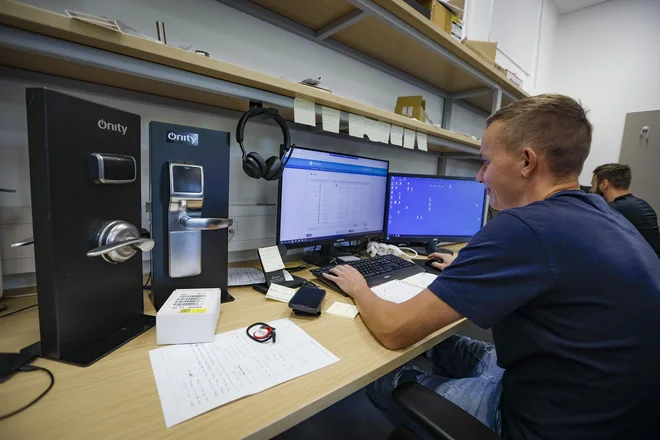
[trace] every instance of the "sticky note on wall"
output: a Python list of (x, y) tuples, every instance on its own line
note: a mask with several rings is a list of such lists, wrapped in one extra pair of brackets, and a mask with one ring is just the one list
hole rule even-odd
[(335, 109), (323, 106), (322, 109), (322, 122), (323, 130), (334, 133), (339, 133), (340, 119), (340, 111)]
[(404, 132), (403, 147), (409, 149), (414, 149), (415, 139), (415, 131), (413, 130), (408, 129), (404, 129)]
[(312, 126), (316, 126), (315, 103), (307, 101), (300, 98), (294, 98), (294, 119), (295, 123)]
[(427, 135), (424, 133), (417, 132), (416, 136), (417, 140), (417, 148), (423, 151), (428, 151), (427, 142)]
[(349, 135), (354, 137), (363, 138), (365, 131), (365, 118), (359, 115), (349, 114)]
[(403, 144), (403, 128), (392, 124), (391, 129), (390, 136), (390, 140), (393, 145), (402, 146)]

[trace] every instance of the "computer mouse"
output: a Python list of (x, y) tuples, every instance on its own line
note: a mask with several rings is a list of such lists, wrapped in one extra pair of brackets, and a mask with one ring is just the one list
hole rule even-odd
[(428, 259), (425, 263), (425, 265), (437, 270), (441, 270), (441, 269), (434, 267), (433, 264), (435, 262), (442, 263), (440, 264), (444, 263), (443, 260), (439, 259)]

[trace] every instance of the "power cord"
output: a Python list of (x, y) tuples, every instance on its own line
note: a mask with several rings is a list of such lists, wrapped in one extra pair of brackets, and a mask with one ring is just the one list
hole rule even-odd
[(143, 286), (143, 290), (151, 290), (151, 286), (149, 286), (149, 284), (151, 280), (151, 271), (150, 271), (147, 279)]
[(21, 312), (32, 308), (37, 306), (39, 304), (34, 304), (30, 306), (28, 306), (23, 308), (12, 312), (7, 314), (1, 315), (0, 318), (2, 318), (16, 314)]
[(36, 366), (30, 366), (22, 366), (18, 371), (21, 372), (43, 371), (47, 373), (50, 379), (50, 383), (46, 390), (41, 393), (38, 397), (31, 402), (24, 406), (14, 411), (4, 415), (0, 415), (0, 421), (4, 420), (21, 412), (27, 409), (36, 403), (46, 395), (50, 391), (53, 386), (55, 382), (55, 378), (51, 371), (45, 368)]

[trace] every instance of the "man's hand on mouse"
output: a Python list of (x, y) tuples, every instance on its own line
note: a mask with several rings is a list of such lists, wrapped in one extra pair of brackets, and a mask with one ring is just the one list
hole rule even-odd
[(438, 259), (443, 262), (436, 262), (432, 263), (432, 266), (437, 269), (443, 270), (451, 264), (455, 260), (456, 256), (448, 254), (435, 252), (427, 256), (430, 259)]
[(348, 265), (341, 265), (330, 269), (329, 273), (324, 273), (323, 276), (328, 279), (334, 282), (349, 296), (354, 297), (365, 291), (370, 290), (364, 277), (354, 268)]

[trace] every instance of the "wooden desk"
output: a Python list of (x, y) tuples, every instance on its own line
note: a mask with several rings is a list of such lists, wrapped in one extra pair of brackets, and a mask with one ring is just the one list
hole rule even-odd
[[(417, 356), (457, 331), (463, 320), (440, 330), (414, 346), (401, 350), (392, 351), (384, 348), (367, 329), (360, 316), (353, 321), (324, 314), (319, 318), (302, 318), (294, 316), (286, 304), (265, 300), (264, 296), (247, 287), (229, 289), (237, 301), (222, 305), (217, 332), (224, 332), (249, 325), (257, 321), (268, 321), (287, 317), (339, 358), (340, 362), (257, 394), (233, 402), (166, 430), (148, 351), (155, 348), (155, 327), (91, 366), (83, 368), (39, 358), (34, 364), (52, 370), (56, 381), (54, 387), (40, 402), (23, 412), (0, 423), (0, 431), (4, 440), (17, 439), (65, 438), (69, 439), (134, 438), (148, 439), (193, 438), (221, 438), (225, 440), (242, 438), (267, 439), (282, 432), (358, 390), (379, 377)], [(48, 377), (41, 372), (18, 373), (0, 387), (0, 413), (6, 413), (31, 401), (48, 385)], [(39, 339), (37, 308), (0, 320), (0, 352), (15, 351)], [(324, 311), (336, 301), (352, 303), (351, 299), (329, 289), (323, 305)], [(6, 300), (8, 304), (18, 307), (36, 302), (36, 297)], [(145, 309), (151, 314), (155, 311), (145, 296)], [(306, 271), (296, 275), (311, 279), (312, 275)]]

